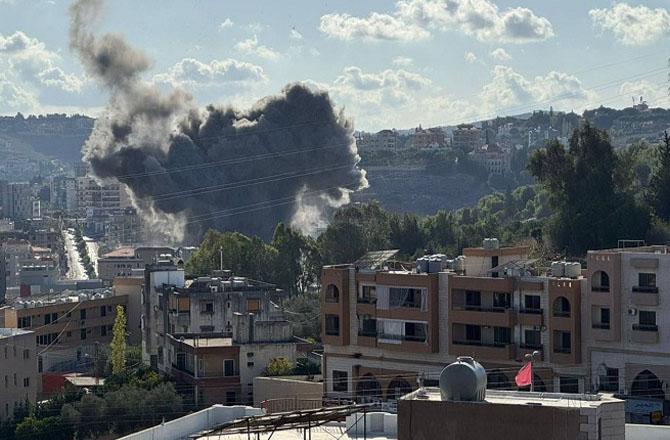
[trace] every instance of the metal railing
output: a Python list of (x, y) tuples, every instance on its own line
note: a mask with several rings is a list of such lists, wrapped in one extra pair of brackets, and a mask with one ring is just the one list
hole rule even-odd
[(505, 348), (513, 343), (489, 343), (480, 341), (466, 340), (455, 340), (451, 342), (455, 345), (466, 345), (483, 347), (498, 348)]
[(525, 314), (532, 314), (539, 315), (543, 314), (543, 309), (539, 308), (521, 308), (520, 311), (520, 313)]
[(654, 324), (633, 324), (632, 329), (638, 331), (657, 332), (658, 330), (658, 325)]
[(638, 293), (647, 293), (658, 294), (659, 290), (658, 287), (652, 286), (633, 286), (631, 291)]

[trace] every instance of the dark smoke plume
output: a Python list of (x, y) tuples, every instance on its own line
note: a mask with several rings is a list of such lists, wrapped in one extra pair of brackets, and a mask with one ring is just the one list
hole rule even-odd
[(203, 111), (195, 109), (188, 93), (177, 90), (166, 96), (140, 77), (151, 65), (146, 56), (133, 48), (120, 36), (112, 34), (97, 36), (92, 30), (101, 14), (102, 0), (77, 0), (71, 7), (70, 43), (91, 76), (110, 93), (110, 101), (103, 116), (96, 121), (94, 131), (84, 147), (84, 160), (89, 163), (95, 175), (102, 179), (115, 178), (129, 186), (133, 202), (153, 232), (161, 232), (177, 241), (197, 241), (207, 229), (232, 230), (269, 237), (278, 221), (288, 222), (308, 232), (322, 224), (327, 209), (349, 203), (349, 193), (367, 185), (364, 171), (357, 167), (359, 161), (351, 124), (335, 109), (327, 93), (314, 91), (301, 84), (287, 85), (280, 95), (265, 98), (248, 110), (209, 106)]

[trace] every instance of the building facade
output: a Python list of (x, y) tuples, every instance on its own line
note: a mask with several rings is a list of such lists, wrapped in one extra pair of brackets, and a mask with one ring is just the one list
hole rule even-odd
[(460, 356), (473, 356), (487, 368), (491, 388), (514, 389), (514, 375), (528, 354), (536, 352), (536, 390), (576, 392), (585, 390), (585, 369), (582, 364), (581, 333), (581, 297), (587, 283), (579, 271), (570, 277), (549, 274), (533, 275), (528, 266), (528, 247), (492, 247), (465, 248), (460, 259), (445, 263), (435, 270), (427, 270), (419, 265), (411, 270), (382, 265), (372, 269), (361, 264), (324, 267), (322, 275), (322, 329), (326, 391), (330, 396), (371, 400), (394, 400), (415, 388), (419, 379), (433, 384), (443, 367)]
[(462, 124), (457, 126), (457, 128), (453, 130), (452, 137), (452, 147), (457, 150), (465, 152), (469, 152), (481, 146), (482, 142), (482, 133), (480, 129), (470, 124)]
[(37, 399), (37, 393), (40, 387), (40, 379), (37, 369), (37, 349), (34, 333), (25, 329), (7, 328), (0, 328), (0, 422), (13, 418), (14, 410), (27, 402), (35, 403)]

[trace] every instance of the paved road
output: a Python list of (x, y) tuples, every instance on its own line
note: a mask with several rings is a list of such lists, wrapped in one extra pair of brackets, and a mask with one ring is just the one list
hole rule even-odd
[(99, 246), (98, 242), (89, 237), (83, 236), (84, 240), (86, 244), (89, 257), (94, 269), (98, 275), (98, 268), (97, 266), (99, 254)]
[(68, 229), (63, 231), (65, 249), (68, 261), (68, 271), (66, 275), (66, 279), (88, 279), (85, 269), (80, 259), (80, 256), (75, 243), (74, 234), (72, 229)]

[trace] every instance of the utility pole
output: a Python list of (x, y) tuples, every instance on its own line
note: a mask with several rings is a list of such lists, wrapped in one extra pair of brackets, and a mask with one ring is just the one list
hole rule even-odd
[(222, 245), (219, 249), (220, 253), (220, 270), (223, 271), (223, 250)]

